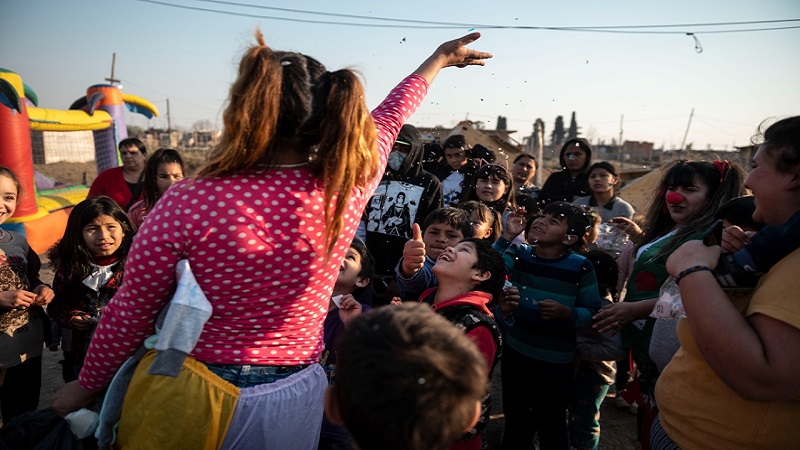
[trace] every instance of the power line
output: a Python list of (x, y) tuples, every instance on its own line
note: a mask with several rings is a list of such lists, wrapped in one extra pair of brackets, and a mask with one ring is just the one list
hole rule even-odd
[(499, 25), (485, 25), (470, 23), (459, 23), (395, 18), (366, 15), (359, 15), (330, 12), (322, 12), (251, 4), (219, 0), (193, 0), (199, 2), (268, 10), (304, 14), (370, 20), (378, 20), (394, 22), (436, 25), (437, 27), (446, 26), (465, 27), (472, 26), (482, 28), (542, 29), (565, 29), (574, 30), (585, 29), (589, 30), (610, 29), (655, 28), (665, 28), (713, 26), (754, 25), (775, 23), (798, 22), (800, 19), (784, 19), (753, 21), (673, 24), (663, 25), (652, 24), (648, 25), (622, 25), (600, 26), (566, 27), (509, 26)]
[(437, 26), (429, 25), (398, 25), (370, 23), (342, 22), (314, 20), (283, 17), (244, 13), (189, 6), (172, 4), (154, 0), (134, 0), (139, 2), (155, 4), (174, 8), (204, 12), (236, 16), (284, 21), (325, 25), (340, 25), (360, 27), (400, 28), (405, 29), (463, 28), (463, 25), (454, 25), (450, 24)]
[[(217, 0), (195, 0), (201, 2), (224, 5), (330, 17), (338, 17), (362, 20), (368, 20), (373, 22), (351, 22), (305, 19), (265, 15), (173, 4), (155, 0), (136, 0), (136, 1), (181, 9), (235, 16), (324, 25), (338, 25), (360, 27), (370, 27), (416, 29), (462, 28), (466, 27), (486, 29), (506, 29), (593, 32), (627, 34), (700, 34), (768, 31), (800, 28), (800, 25), (794, 26), (747, 28), (723, 30), (675, 31), (651, 31), (642, 29), (690, 27), (712, 27), (771, 24), (794, 22), (800, 22), (800, 19), (786, 19), (755, 21), (654, 25), (631, 25), (564, 27), (512, 25), (503, 25), (443, 22), (358, 15), (291, 9)], [(374, 21), (396, 22), (398, 24), (374, 23)]]

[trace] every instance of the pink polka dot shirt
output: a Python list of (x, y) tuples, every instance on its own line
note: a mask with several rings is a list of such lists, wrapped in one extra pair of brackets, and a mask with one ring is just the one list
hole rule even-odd
[[(318, 361), (322, 347), (322, 329), (332, 289), (345, 253), (354, 235), (363, 210), (381, 178), (383, 170), (365, 187), (355, 188), (349, 194), (350, 202), (344, 216), (344, 227), (329, 260), (325, 255), (323, 186), (306, 167), (246, 172), (230, 176), (184, 181), (168, 190), (150, 213), (137, 235), (128, 257), (122, 286), (106, 308), (94, 334), (79, 380), (81, 386), (90, 391), (103, 389), (126, 359), (153, 333), (156, 317), (170, 299), (175, 286), (174, 268), (179, 259), (188, 259), (198, 283), (213, 306), (213, 311), (192, 354), (198, 360), (219, 364), (287, 365), (310, 364)], [(376, 125), (381, 167), (385, 167), (388, 155), (401, 126), (416, 109), (427, 92), (427, 82), (420, 76), (412, 74), (401, 82), (372, 113)]]

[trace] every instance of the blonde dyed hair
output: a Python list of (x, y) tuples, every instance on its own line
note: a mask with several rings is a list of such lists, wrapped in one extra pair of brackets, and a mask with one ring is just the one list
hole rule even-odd
[(274, 51), (267, 46), (259, 29), (255, 31), (256, 44), (246, 51), (240, 63), (237, 79), (231, 87), (227, 106), (223, 114), (224, 131), (220, 143), (212, 150), (206, 163), (199, 170), (197, 176), (204, 178), (229, 175), (252, 169), (268, 169), (273, 166), (277, 154), (288, 147), (309, 150), (309, 166), (314, 176), (324, 184), (326, 254), (330, 257), (343, 226), (345, 211), (353, 189), (365, 186), (379, 171), (375, 125), (365, 103), (363, 86), (355, 72), (349, 69), (329, 72), (316, 60), (301, 53)]

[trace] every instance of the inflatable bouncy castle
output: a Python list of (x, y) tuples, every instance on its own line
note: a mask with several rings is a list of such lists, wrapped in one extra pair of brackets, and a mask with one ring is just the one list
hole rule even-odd
[(86, 96), (74, 102), (69, 110), (39, 109), (36, 93), (15, 73), (0, 68), (0, 164), (13, 170), (20, 180), (24, 193), (14, 217), (4, 223), (2, 227), (24, 234), (33, 249), (38, 253), (44, 252), (62, 236), (71, 207), (83, 200), (88, 192), (87, 186), (71, 186), (37, 193), (34, 182), (34, 163), (95, 160), (98, 172), (120, 165), (116, 144), (127, 136), (123, 107), (151, 118), (158, 115), (157, 109), (146, 99), (123, 93), (114, 85), (93, 85), (87, 91)]

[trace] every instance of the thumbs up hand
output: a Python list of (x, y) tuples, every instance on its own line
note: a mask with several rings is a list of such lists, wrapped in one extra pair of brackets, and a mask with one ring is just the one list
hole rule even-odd
[(412, 226), (412, 239), (411, 239), (405, 243), (403, 251), (403, 260), (401, 266), (401, 272), (404, 277), (408, 278), (415, 274), (418, 270), (422, 268), (424, 264), (426, 255), (425, 249), (425, 245), (422, 239), (422, 234), (419, 225), (415, 223)]

